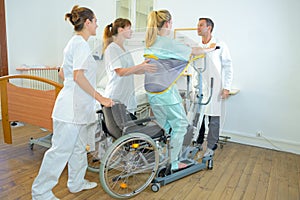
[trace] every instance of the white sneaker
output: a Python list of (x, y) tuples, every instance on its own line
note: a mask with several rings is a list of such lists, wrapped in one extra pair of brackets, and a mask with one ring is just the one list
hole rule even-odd
[(207, 148), (205, 153), (204, 153), (203, 157), (212, 157), (214, 154), (214, 150), (213, 150), (209, 148)]
[(87, 180), (86, 179), (83, 185), (80, 190), (76, 191), (72, 191), (70, 190), (71, 193), (75, 193), (85, 190), (93, 189), (93, 188), (97, 187), (97, 183), (95, 182), (90, 182)]
[(97, 183), (96, 182), (92, 182), (86, 181), (84, 184), (83, 188), (81, 189), (83, 190), (87, 190), (92, 189), (96, 187), (97, 187)]

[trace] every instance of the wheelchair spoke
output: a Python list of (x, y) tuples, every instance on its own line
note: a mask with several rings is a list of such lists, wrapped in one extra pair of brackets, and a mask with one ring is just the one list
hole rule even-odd
[(103, 187), (105, 191), (113, 197), (118, 198), (128, 198), (133, 196), (144, 190), (151, 182), (155, 176), (158, 168), (159, 161), (159, 157), (157, 149), (153, 140), (144, 134), (134, 133), (136, 134), (129, 134), (118, 139), (112, 147), (108, 149), (106, 155), (101, 163), (100, 170), (100, 180)]

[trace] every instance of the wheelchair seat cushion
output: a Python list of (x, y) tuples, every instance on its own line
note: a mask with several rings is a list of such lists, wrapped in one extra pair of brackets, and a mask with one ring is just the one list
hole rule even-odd
[(125, 129), (125, 133), (123, 134), (136, 133), (142, 133), (147, 135), (152, 138), (158, 138), (164, 135), (164, 130), (159, 126), (155, 124), (148, 124), (146, 125), (140, 125), (128, 127)]

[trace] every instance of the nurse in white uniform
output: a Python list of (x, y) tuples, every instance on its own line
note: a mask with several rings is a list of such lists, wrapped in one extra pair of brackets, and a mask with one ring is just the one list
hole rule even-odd
[(96, 119), (95, 110), (97, 101), (105, 106), (112, 106), (113, 101), (100, 95), (95, 89), (96, 83), (96, 65), (95, 61), (91, 55), (91, 51), (87, 42), (89, 37), (96, 34), (97, 22), (95, 15), (90, 9), (78, 6), (74, 6), (71, 12), (65, 15), (65, 19), (69, 19), (74, 27), (75, 34), (70, 40), (64, 50), (64, 58), (60, 74), (64, 79), (64, 86), (60, 92), (56, 100), (52, 115), (53, 121), (53, 129), (52, 146), (45, 154), (38, 175), (34, 181), (32, 187), (32, 200), (47, 200), (58, 199), (52, 192), (53, 187), (57, 184), (60, 176), (67, 163), (68, 169), (68, 180), (67, 185), (71, 193), (78, 192), (96, 187), (97, 183), (88, 181), (84, 179), (87, 167), (87, 154), (86, 150), (87, 140), (87, 130), (88, 124), (93, 123)]
[(127, 19), (122, 18), (118, 18), (112, 23), (106, 26), (104, 30), (103, 40), (104, 42), (103, 50), (104, 54), (104, 59), (106, 70), (108, 77), (108, 82), (105, 91), (105, 96), (119, 101), (127, 106), (127, 110), (133, 115), (137, 108), (137, 103), (134, 89), (134, 78), (133, 74), (142, 74), (146, 71), (151, 72), (155, 71), (155, 66), (148, 64), (149, 60), (146, 60), (142, 63), (136, 66), (131, 55), (124, 46), (124, 41), (131, 38), (132, 34), (131, 26), (131, 22)]

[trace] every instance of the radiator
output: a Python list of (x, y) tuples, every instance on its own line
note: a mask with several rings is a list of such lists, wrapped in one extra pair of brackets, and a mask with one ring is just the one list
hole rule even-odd
[[(35, 68), (25, 67), (27, 68), (21, 67), (23, 68), (18, 68), (16, 69), (22, 73), (20, 74), (24, 74), (36, 76), (44, 78), (55, 81), (56, 82), (61, 83), (61, 82), (58, 75), (58, 68), (54, 67), (43, 67)], [(54, 87), (48, 84), (40, 82), (40, 81), (26, 79), (22, 81), (22, 87), (34, 89), (43, 90), (50, 90), (54, 89)]]

